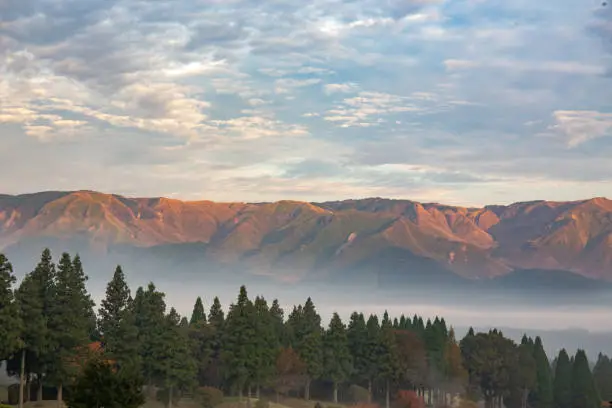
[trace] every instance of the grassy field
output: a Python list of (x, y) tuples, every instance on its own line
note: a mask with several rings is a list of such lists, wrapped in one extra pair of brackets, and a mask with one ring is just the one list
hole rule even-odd
[[(287, 399), (282, 399), (279, 404), (270, 400), (270, 408), (313, 408), (317, 401), (309, 401), (293, 398), (289, 398)], [(226, 397), (223, 403), (216, 408), (247, 408), (247, 401), (244, 397), (241, 403), (237, 397)], [(25, 403), (25, 407), (32, 408), (56, 408), (56, 401), (48, 400), (50, 401), (34, 402)], [(198, 404), (191, 401), (181, 401), (177, 407), (178, 408), (201, 408)], [(164, 408), (164, 404), (157, 401), (148, 401), (142, 408)], [(2, 398), (6, 399), (6, 388), (0, 387), (0, 399)], [(251, 397), (251, 405), (253, 408), (257, 399)], [(334, 407), (343, 408), (343, 405), (339, 404), (335, 404)], [(327, 402), (321, 402), (325, 406), (330, 404)]]

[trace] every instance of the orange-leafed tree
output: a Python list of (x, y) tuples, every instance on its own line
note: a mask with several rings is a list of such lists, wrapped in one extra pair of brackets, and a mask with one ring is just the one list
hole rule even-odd
[(409, 390), (399, 390), (396, 396), (394, 403), (394, 408), (424, 408), (425, 404), (423, 398), (418, 396), (415, 391)]
[(279, 395), (287, 395), (290, 391), (301, 388), (306, 380), (306, 365), (300, 358), (296, 351), (289, 347), (280, 349), (276, 361), (276, 377), (274, 383), (274, 387), (276, 391), (278, 401)]
[(405, 330), (395, 330), (396, 349), (398, 358), (400, 379), (415, 386), (421, 386), (425, 385), (427, 378), (427, 362), (425, 345), (420, 337), (415, 333)]

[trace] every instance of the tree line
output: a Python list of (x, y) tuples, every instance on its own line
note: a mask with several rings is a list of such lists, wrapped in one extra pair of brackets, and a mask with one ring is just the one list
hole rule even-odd
[(596, 408), (605, 400), (612, 400), (612, 360), (601, 353), (592, 371), (584, 350), (578, 350), (572, 357), (563, 349), (551, 363), (540, 339), (526, 336), (518, 344), (497, 330), (477, 333), (472, 329), (459, 341), (441, 316), (425, 320), (420, 315), (392, 317), (385, 312), (381, 317), (354, 312), (346, 324), (336, 312), (324, 325), (311, 298), (286, 313), (276, 299), (270, 303), (262, 296), (249, 298), (246, 287), (242, 286), (235, 301), (224, 311), (217, 296), (206, 311), (201, 298), (196, 298), (191, 316), (180, 316), (175, 309), (166, 305), (165, 296), (152, 283), (131, 293), (120, 265), (116, 269), (97, 312), (86, 287), (87, 276), (79, 257), (64, 252), (55, 265), (49, 250), (45, 248), (35, 269), (26, 275), (18, 287), (12, 266), (6, 257), (0, 254), (0, 360), (7, 360), (7, 373), (20, 378), (20, 401), (34, 383), (37, 388), (37, 400), (43, 400), (43, 386), (54, 386), (59, 405), (79, 374), (79, 360), (84, 358), (92, 343), (100, 342), (105, 357), (119, 369), (139, 374), (147, 390), (157, 389), (169, 406), (202, 386), (239, 397), (269, 395), (325, 399), (335, 402), (378, 403), (388, 407), (408, 391), (421, 403), (433, 406), (449, 406), (457, 395), (472, 401), (484, 401), (487, 408), (554, 408)]

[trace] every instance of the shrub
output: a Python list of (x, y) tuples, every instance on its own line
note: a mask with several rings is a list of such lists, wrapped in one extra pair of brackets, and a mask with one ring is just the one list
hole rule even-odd
[(261, 398), (256, 401), (254, 408), (268, 408), (270, 407), (270, 403), (268, 400)]
[(3, 404), (0, 404), (0, 408), (12, 408), (11, 406)]
[(203, 408), (213, 408), (219, 405), (223, 402), (224, 395), (222, 390), (212, 387), (205, 386), (197, 388), (196, 395), (198, 400)]
[(349, 387), (348, 393), (351, 400), (354, 404), (368, 402), (370, 394), (368, 389), (354, 384)]
[(399, 390), (397, 394), (396, 398), (394, 402), (394, 408), (424, 408), (425, 406), (423, 398), (418, 396), (414, 391), (410, 390)]
[(323, 408), (323, 406), (320, 402), (316, 402), (314, 408)]

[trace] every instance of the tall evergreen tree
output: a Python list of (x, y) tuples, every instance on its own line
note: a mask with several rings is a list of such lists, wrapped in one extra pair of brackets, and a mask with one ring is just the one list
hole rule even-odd
[(4, 255), (0, 253), (0, 361), (4, 360), (10, 357), (21, 348), (21, 341), (22, 328), (18, 305), (15, 301), (13, 286), (16, 282), (16, 278), (13, 273), (12, 265)]
[(588, 360), (585, 351), (580, 349), (575, 355), (572, 370), (571, 404), (571, 408), (595, 408), (599, 407), (601, 402), (595, 382), (589, 366)]
[(557, 356), (553, 384), (553, 388), (554, 404), (555, 408), (572, 408), (572, 365), (565, 349), (562, 349)]
[(352, 360), (347, 337), (346, 329), (338, 314), (334, 313), (329, 324), (328, 330), (325, 333), (323, 340), (324, 353), (323, 354), (323, 372), (326, 378), (333, 383), (333, 399), (334, 403), (338, 403), (338, 386), (349, 378), (352, 372)]
[(287, 346), (289, 340), (285, 329), (284, 320), (284, 311), (281, 307), (278, 300), (274, 299), (270, 308), (270, 315), (272, 319), (272, 323), (274, 328), (275, 336), (278, 340), (281, 346)]
[(58, 264), (55, 286), (55, 301), (48, 322), (49, 334), (54, 351), (50, 375), (58, 388), (57, 401), (61, 406), (63, 395), (63, 385), (68, 384), (76, 378), (76, 362), (81, 354), (87, 351), (91, 333), (91, 311), (93, 303), (85, 287), (86, 276), (80, 271), (75, 270), (69, 253), (63, 253)]
[(124, 318), (131, 301), (131, 297), (130, 290), (126, 282), (121, 266), (117, 266), (111, 280), (107, 285), (105, 298), (101, 302), (101, 306), (98, 312), (99, 316), (98, 326), (102, 336), (102, 343), (104, 344), (105, 350), (115, 358), (114, 352), (118, 345), (126, 340), (118, 336)]
[(82, 299), (82, 310), (84, 314), (84, 318), (87, 319), (89, 338), (92, 341), (100, 341), (100, 334), (97, 325), (97, 317), (94, 309), (95, 304), (88, 293), (87, 295), (86, 284), (89, 278), (85, 273), (80, 256), (76, 254), (73, 260), (72, 269), (75, 276), (74, 279), (75, 283), (80, 281), (78, 291), (85, 295), (81, 296)]
[(354, 376), (357, 381), (367, 381), (369, 378), (367, 370), (368, 366), (368, 331), (364, 315), (361, 313), (353, 312), (351, 315), (347, 330), (347, 338), (349, 350), (353, 360), (353, 372)]
[(174, 308), (171, 308), (168, 314), (164, 319), (161, 346), (163, 350), (164, 359), (161, 363), (159, 375), (163, 378), (162, 383), (168, 394), (167, 404), (167, 408), (172, 408), (173, 402), (176, 398), (175, 395), (187, 390), (192, 389), (195, 384), (197, 372), (197, 367), (196, 363), (192, 357), (186, 328), (180, 326), (180, 317)]
[(601, 353), (599, 353), (597, 361), (593, 370), (593, 374), (601, 399), (607, 401), (612, 401), (612, 360), (607, 356)]
[(244, 388), (253, 377), (253, 366), (258, 352), (257, 347), (255, 316), (254, 308), (248, 297), (245, 285), (241, 286), (238, 297), (236, 302), (230, 306), (224, 328), (223, 337), (223, 346), (221, 350), (221, 357), (226, 378), (238, 392), (239, 397), (242, 398)]
[(287, 321), (290, 328), (294, 348), (306, 366), (306, 379), (304, 396), (306, 400), (310, 400), (310, 388), (312, 380), (317, 379), (321, 376), (323, 367), (321, 318), (317, 312), (312, 299), (309, 297), (303, 306), (294, 310)]
[(535, 340), (533, 348), (534, 356), (536, 363), (537, 380), (535, 389), (530, 393), (529, 400), (532, 405), (537, 408), (553, 408), (553, 392), (552, 375), (549, 361), (544, 350), (541, 338), (538, 336)]
[(198, 296), (194, 305), (193, 309), (189, 323), (191, 325), (193, 325), (197, 323), (202, 323), (200, 322), (206, 323), (206, 315), (201, 297)]
[(369, 398), (369, 402), (371, 402), (373, 395), (373, 381), (379, 377), (380, 372), (379, 359), (381, 343), (380, 326), (378, 318), (376, 315), (370, 315), (367, 321), (366, 326), (367, 331), (366, 340), (367, 347), (366, 349), (364, 374), (368, 383)]
[(166, 306), (164, 298), (165, 294), (158, 291), (153, 283), (149, 283), (146, 291), (141, 287), (138, 288), (134, 300), (133, 312), (134, 314), (134, 322), (138, 332), (139, 358), (142, 365), (143, 375), (149, 388), (154, 385), (162, 385), (165, 380), (164, 367), (163, 362), (165, 358), (166, 348), (164, 341), (164, 329), (166, 327), (166, 318), (165, 314)]
[(252, 383), (256, 386), (256, 397), (259, 398), (260, 394), (260, 386), (269, 384), (273, 378), (275, 369), (276, 358), (280, 349), (280, 339), (277, 337), (275, 323), (269, 309), (266, 301), (263, 297), (257, 296), (254, 303), (255, 321), (255, 328), (256, 354), (254, 359)]
[(378, 361), (379, 369), (379, 378), (385, 385), (385, 408), (390, 408), (390, 391), (392, 383), (396, 380), (398, 373), (398, 366), (397, 353), (393, 328), (387, 312), (385, 310), (381, 324)]

